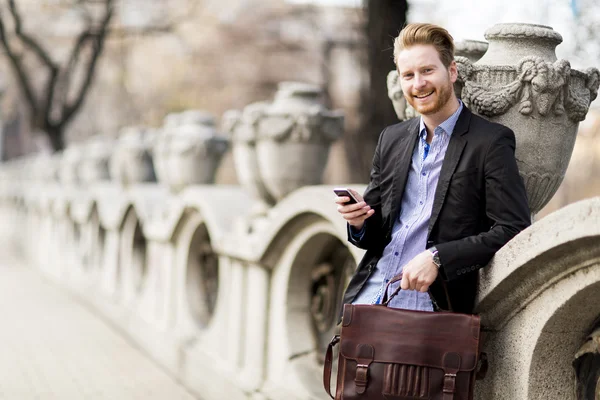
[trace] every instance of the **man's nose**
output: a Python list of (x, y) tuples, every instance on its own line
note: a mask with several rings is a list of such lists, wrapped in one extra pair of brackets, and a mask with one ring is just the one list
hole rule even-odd
[(420, 74), (416, 74), (415, 76), (414, 85), (416, 89), (421, 88), (425, 86), (426, 84), (426, 80)]

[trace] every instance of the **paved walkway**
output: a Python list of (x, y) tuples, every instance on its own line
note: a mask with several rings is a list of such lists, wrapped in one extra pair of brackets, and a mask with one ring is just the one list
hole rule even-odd
[(45, 400), (49, 399), (66, 400), (94, 400), (98, 399), (125, 400), (174, 400), (178, 399), (193, 400), (193, 396), (175, 381), (138, 349), (112, 329), (101, 319), (79, 303), (64, 290), (47, 281), (37, 272), (27, 268), (6, 265), (6, 261), (0, 264), (0, 400)]

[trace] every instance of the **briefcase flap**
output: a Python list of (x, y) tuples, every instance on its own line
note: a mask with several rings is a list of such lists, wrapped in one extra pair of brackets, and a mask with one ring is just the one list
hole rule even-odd
[(374, 350), (374, 362), (403, 364), (439, 368), (443, 369), (445, 356), (453, 353), (459, 355), (460, 363), (457, 369), (461, 371), (471, 371), (476, 367), (478, 354), (480, 329), (480, 321), (479, 316), (445, 312), (428, 312), (396, 309), (378, 305), (355, 305), (345, 304), (342, 326), (340, 350), (343, 358), (359, 360), (360, 345), (370, 345)]

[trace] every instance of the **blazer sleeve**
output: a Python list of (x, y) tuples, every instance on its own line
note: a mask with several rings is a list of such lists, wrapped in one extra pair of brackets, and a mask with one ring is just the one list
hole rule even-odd
[(485, 213), (492, 222), (492, 226), (489, 230), (473, 236), (436, 245), (443, 270), (442, 276), (449, 281), (457, 278), (466, 273), (471, 273), (488, 264), (491, 259), (497, 251), (521, 231), (530, 225), (531, 220), (525, 187), (517, 166), (515, 156), (515, 137), (513, 131), (503, 126), (495, 136), (487, 150), (484, 162), (485, 192)]
[(364, 200), (375, 212), (372, 216), (366, 219), (361, 236), (353, 235), (349, 225), (347, 229), (349, 242), (362, 249), (368, 250), (374, 246), (381, 245), (384, 235), (382, 227), (380, 175), (380, 166), (381, 149), (384, 135), (387, 129), (386, 127), (380, 135), (373, 159), (369, 183), (363, 195)]

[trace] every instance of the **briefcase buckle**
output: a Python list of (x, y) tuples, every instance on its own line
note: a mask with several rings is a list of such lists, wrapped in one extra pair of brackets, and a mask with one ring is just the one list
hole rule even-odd
[(356, 391), (358, 394), (362, 394), (365, 392), (368, 381), (368, 371), (369, 365), (365, 364), (357, 364), (356, 370), (355, 383), (356, 387)]

